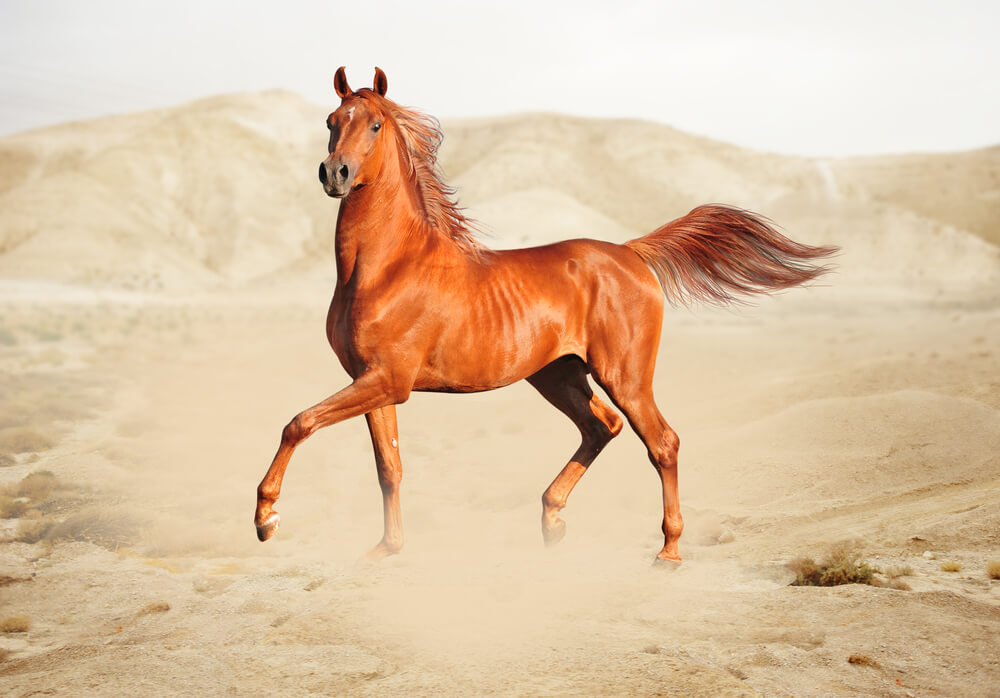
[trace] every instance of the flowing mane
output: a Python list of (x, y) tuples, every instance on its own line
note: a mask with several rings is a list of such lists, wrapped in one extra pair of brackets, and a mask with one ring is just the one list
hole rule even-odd
[(367, 89), (362, 89), (356, 93), (378, 102), (395, 123), (401, 146), (406, 156), (403, 160), (408, 166), (407, 176), (414, 184), (422, 210), (424, 221), (431, 227), (445, 234), (464, 251), (477, 257), (489, 250), (477, 237), (478, 230), (474, 221), (465, 216), (462, 209), (454, 199), (456, 190), (443, 181), (443, 173), (437, 161), (437, 152), (443, 140), (443, 134), (438, 120), (434, 117), (400, 105)]

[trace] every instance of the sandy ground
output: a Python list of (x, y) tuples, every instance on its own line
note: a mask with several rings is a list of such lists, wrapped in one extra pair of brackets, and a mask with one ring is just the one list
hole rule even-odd
[[(578, 444), (574, 427), (525, 384), (478, 396), (414, 395), (399, 411), (406, 549), (376, 566), (359, 560), (381, 535), (381, 500), (363, 419), (321, 431), (297, 451), (284, 482), (281, 533), (261, 546), (251, 526), (255, 491), (287, 419), (347, 383), (322, 334), (334, 272), (331, 257), (308, 254), (330, 238), (335, 204), (316, 214), (327, 228), (302, 226), (297, 238), (269, 242), (258, 221), (246, 228), (286, 257), (231, 250), (195, 267), (176, 228), (154, 229), (138, 275), (128, 277), (135, 236), (81, 234), (60, 247), (55, 225), (24, 238), (37, 180), (6, 190), (0, 282), (0, 537), (0, 694), (194, 695), (427, 694), (578, 695), (996, 695), (1000, 682), (1000, 581), (989, 579), (987, 563), (1000, 560), (1000, 268), (989, 231), (893, 203), (865, 188), (865, 162), (818, 163), (758, 156), (665, 130), (662, 149), (622, 154), (653, 173), (660, 150), (700, 173), (667, 192), (668, 220), (703, 185), (705, 201), (731, 194), (776, 218), (800, 239), (844, 244), (840, 271), (823, 285), (736, 310), (667, 310), (655, 388), (660, 408), (681, 436), (682, 564), (676, 571), (650, 565), (661, 544), (659, 483), (637, 438), (627, 429), (601, 455), (568, 502), (566, 540), (546, 550), (539, 531), (540, 494)], [(573, 169), (594, 145), (589, 121), (542, 153), (545, 132), (519, 150), (504, 144), (512, 119), (454, 125), (449, 163), (477, 215), (492, 227), (498, 247), (537, 242), (592, 225), (598, 238), (625, 239), (653, 214), (642, 190), (623, 203), (586, 194), (572, 176), (492, 195), (488, 184), (520, 162)], [(819, 557), (844, 540), (882, 571), (909, 567), (904, 590), (855, 584), (831, 588), (795, 587), (786, 563), (797, 556)], [(35, 153), (31, 139), (58, 153), (60, 131), (15, 137), (3, 146)], [(69, 249), (81, 256), (77, 268), (52, 260)], [(99, 222), (86, 218), (80, 230), (99, 230)], [(531, 117), (541, 133), (553, 120)], [(920, 170), (905, 161), (911, 182)]]

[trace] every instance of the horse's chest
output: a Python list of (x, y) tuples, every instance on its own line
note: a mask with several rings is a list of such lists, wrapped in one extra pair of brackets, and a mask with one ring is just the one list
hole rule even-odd
[(335, 294), (329, 310), (327, 321), (327, 335), (329, 343), (345, 368), (352, 374), (372, 361), (380, 343), (378, 337), (381, 325), (380, 311), (377, 305), (351, 296)]

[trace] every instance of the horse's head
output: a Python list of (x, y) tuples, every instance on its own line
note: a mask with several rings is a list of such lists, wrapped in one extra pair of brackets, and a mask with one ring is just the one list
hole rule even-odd
[(385, 102), (374, 97), (384, 97), (387, 89), (387, 80), (383, 71), (376, 67), (373, 89), (364, 88), (354, 93), (346, 81), (345, 67), (337, 69), (334, 81), (335, 90), (342, 101), (340, 107), (327, 117), (327, 126), (330, 132), (328, 149), (329, 155), (319, 166), (319, 178), (329, 197), (341, 198), (371, 182), (379, 173), (384, 145), (383, 129), (389, 117), (381, 105)]

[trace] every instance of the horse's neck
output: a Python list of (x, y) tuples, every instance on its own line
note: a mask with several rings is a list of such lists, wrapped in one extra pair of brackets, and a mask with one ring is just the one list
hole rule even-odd
[(417, 212), (416, 203), (403, 180), (394, 180), (390, 182), (377, 182), (355, 191), (342, 201), (337, 223), (336, 249), (338, 284), (345, 285), (352, 282), (356, 285), (376, 282), (389, 267), (399, 270), (399, 261), (411, 260), (419, 264), (422, 248), (431, 242), (424, 233), (425, 226)]

